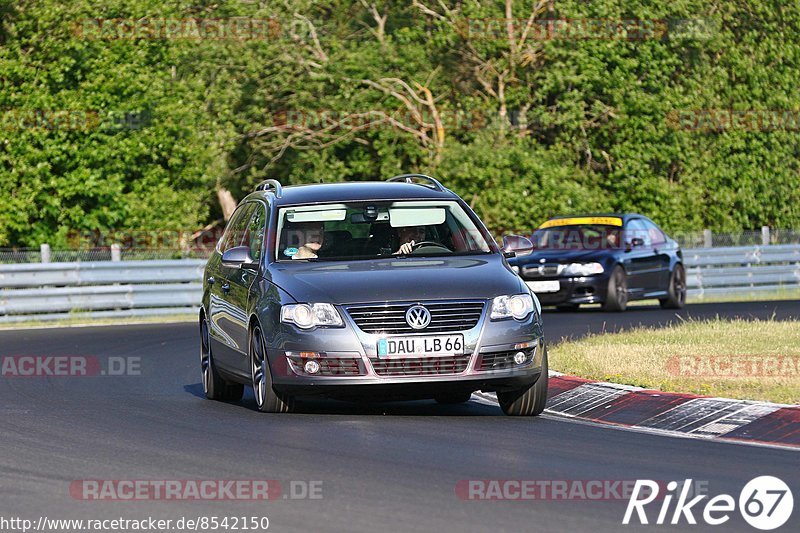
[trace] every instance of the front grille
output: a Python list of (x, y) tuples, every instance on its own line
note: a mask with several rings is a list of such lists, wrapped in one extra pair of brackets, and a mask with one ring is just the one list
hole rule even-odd
[(382, 306), (347, 306), (347, 311), (358, 327), (367, 334), (439, 333), (464, 331), (474, 328), (480, 320), (484, 307), (484, 302), (470, 302), (452, 301), (454, 302), (420, 303), (430, 311), (431, 321), (427, 327), (421, 330), (416, 330), (410, 327), (405, 319), (405, 313), (409, 308), (418, 303), (394, 304)]
[[(364, 374), (361, 368), (360, 359), (348, 358), (327, 357), (313, 359), (318, 362), (320, 366), (320, 370), (314, 376), (356, 376)], [(297, 357), (290, 357), (290, 359), (298, 371), (305, 374), (304, 367), (305, 363), (308, 359)]]
[(525, 267), (522, 268), (522, 276), (527, 279), (547, 277), (555, 277), (561, 274), (565, 266), (558, 264), (544, 264), (544, 265)]
[(412, 376), (458, 374), (464, 372), (468, 366), (470, 355), (463, 355), (461, 356), (439, 357), (392, 359), (369, 359), (376, 373), (382, 376)]
[[(508, 351), (492, 353), (485, 353), (480, 355), (480, 363), (478, 367), (480, 371), (488, 371), (514, 368), (520, 366), (513, 359), (515, 354), (521, 350), (514, 350), (512, 351)], [(530, 362), (532, 350), (522, 350), (526, 355), (525, 363)]]

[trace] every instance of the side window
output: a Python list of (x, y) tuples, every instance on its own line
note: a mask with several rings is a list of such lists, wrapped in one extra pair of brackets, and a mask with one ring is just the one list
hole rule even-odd
[(628, 223), (627, 228), (626, 243), (631, 243), (633, 238), (639, 238), (643, 240), (645, 246), (651, 246), (652, 244), (648, 231), (643, 221), (639, 219), (633, 219)]
[(653, 223), (649, 221), (643, 221), (648, 230), (648, 234), (653, 245), (660, 245), (666, 243), (666, 237), (662, 230)]
[(256, 261), (260, 260), (261, 256), (266, 232), (267, 214), (265, 207), (261, 204), (255, 204), (253, 216), (250, 220), (243, 244), (250, 246), (250, 255)]
[(229, 249), (240, 245), (243, 239), (243, 235), (251, 216), (254, 204), (250, 203), (241, 205), (237, 208), (228, 224), (218, 247), (218, 252), (223, 253)]

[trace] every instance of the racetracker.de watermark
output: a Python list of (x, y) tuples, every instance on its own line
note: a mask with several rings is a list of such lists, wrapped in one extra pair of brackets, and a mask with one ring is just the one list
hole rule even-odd
[(410, 127), (434, 129), (440, 126), (445, 132), (452, 131), (467, 132), (472, 131), (510, 129), (524, 129), (527, 125), (527, 118), (520, 109), (508, 109), (503, 116), (499, 112), (476, 109), (440, 109), (434, 113), (428, 110), (385, 110), (381, 109), (345, 110), (323, 109), (285, 109), (272, 112), (272, 127), (281, 132), (294, 132), (307, 130), (337, 132), (353, 132), (389, 130)]
[[(483, 500), (540, 501), (628, 501), (633, 495), (638, 480), (618, 480), (536, 479), (475, 479), (458, 481), (455, 487), (456, 496), (461, 500), (476, 501)], [(693, 494), (705, 494), (708, 490), (708, 481), (694, 480), (688, 490)], [(667, 486), (665, 481), (662, 485)]]
[(45, 355), (16, 355), (14, 356), (3, 356), (0, 365), (0, 376), (8, 378), (63, 377), (130, 376), (141, 376), (141, 358), (136, 356), (123, 357), (119, 356), (100, 357), (89, 355), (63, 355), (59, 356)]
[[(134, 230), (99, 230), (71, 231), (67, 236), (67, 241), (71, 249), (103, 249), (108, 248), (112, 245), (118, 245), (123, 250), (156, 249), (185, 249), (189, 251), (203, 251), (214, 247), (221, 238), (224, 232), (225, 227), (217, 227), (204, 230)], [(243, 237), (244, 232), (238, 236)]]
[(298, 500), (323, 500), (323, 482), (319, 480), (291, 480), (287, 482), (264, 479), (84, 479), (71, 481), (68, 494), (74, 499), (92, 501), (122, 501), (191, 500), (216, 501), (229, 500), (252, 501), (266, 501), (283, 499)]
[(667, 126), (675, 130), (707, 132), (738, 131), (761, 132), (784, 131), (795, 132), (800, 131), (800, 110), (776, 109), (757, 110), (707, 109), (684, 109), (670, 111), (666, 117)]
[(575, 18), (510, 19), (506, 18), (466, 18), (462, 23), (467, 38), (471, 40), (507, 40), (512, 37), (517, 42), (530, 41), (547, 41), (616, 40), (639, 41), (667, 38), (674, 39), (710, 39), (717, 30), (715, 23), (709, 19), (667, 19)]
[(676, 356), (669, 358), (666, 362), (666, 367), (669, 374), (676, 376), (745, 378), (750, 377), (796, 377), (800, 375), (800, 356), (758, 356), (736, 355), (697, 355), (693, 356)]
[(154, 40), (191, 40), (195, 41), (208, 40), (257, 41), (275, 40), (284, 30), (283, 26), (277, 18), (255, 18), (243, 17), (221, 18), (170, 18), (148, 17), (139, 19), (129, 18), (92, 18), (80, 20), (73, 25), (73, 33), (79, 38), (90, 40), (131, 40), (135, 39)]
[(101, 112), (97, 110), (37, 109), (6, 109), (0, 111), (0, 131), (44, 130), (53, 131), (78, 131), (82, 132), (95, 131), (112, 132), (126, 130), (138, 130), (150, 126), (152, 122), (150, 111)]

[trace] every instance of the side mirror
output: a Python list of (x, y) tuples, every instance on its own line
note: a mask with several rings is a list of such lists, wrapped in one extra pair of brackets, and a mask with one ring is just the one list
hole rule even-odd
[(629, 252), (633, 249), (637, 247), (640, 247), (644, 245), (644, 241), (642, 238), (634, 237), (629, 241), (627, 243), (626, 241), (625, 252)]
[(502, 249), (504, 256), (508, 258), (516, 256), (522, 256), (530, 254), (534, 249), (534, 245), (529, 238), (517, 235), (509, 235), (503, 237), (503, 244)]
[(249, 246), (238, 246), (228, 249), (223, 253), (221, 261), (222, 265), (229, 268), (238, 268), (250, 270), (258, 270), (258, 263), (251, 258)]

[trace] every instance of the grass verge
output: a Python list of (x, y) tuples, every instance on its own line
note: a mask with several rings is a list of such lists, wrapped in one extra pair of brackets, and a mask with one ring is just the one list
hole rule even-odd
[(560, 343), (550, 349), (551, 369), (586, 378), (667, 391), (793, 404), (800, 403), (800, 321), (716, 320), (688, 321), (666, 328), (639, 328), (624, 332), (593, 335), (579, 340)]

